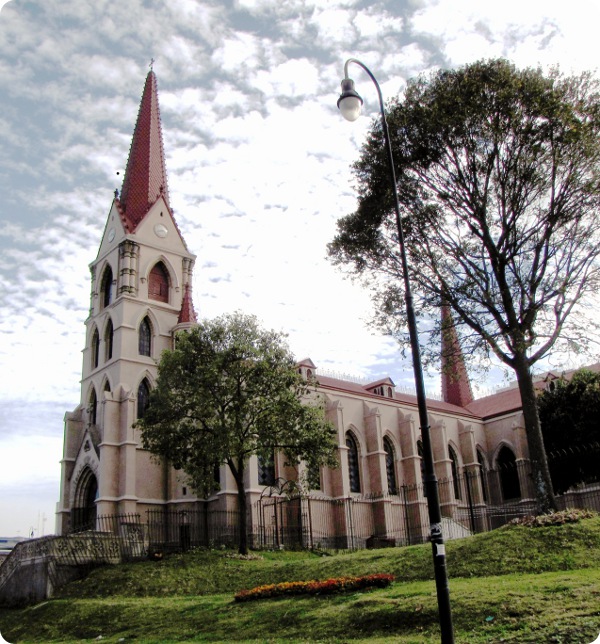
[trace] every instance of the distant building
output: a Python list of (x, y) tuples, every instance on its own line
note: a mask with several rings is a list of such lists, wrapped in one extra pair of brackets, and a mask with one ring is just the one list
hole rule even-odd
[[(233, 509), (236, 504), (236, 486), (226, 466), (220, 468), (221, 489), (206, 501), (195, 498), (182, 473), (156, 461), (141, 447), (139, 433), (132, 425), (143, 414), (157, 374), (156, 362), (163, 350), (172, 347), (175, 333), (197, 322), (192, 299), (192, 279), (195, 257), (187, 247), (171, 211), (155, 74), (150, 70), (145, 84), (120, 195), (115, 193), (96, 259), (91, 264), (91, 297), (83, 359), (80, 405), (66, 415), (60, 498), (57, 509), (57, 531), (62, 534), (95, 526), (98, 516), (140, 515), (153, 510)], [(441, 498), (443, 516), (452, 518), (457, 508), (469, 501), (473, 506), (524, 502), (533, 496), (528, 474), (528, 451), (518, 389), (512, 388), (474, 401), (461, 353), (442, 373), (442, 401), (428, 400), (436, 474), (440, 480), (453, 481)], [(401, 489), (416, 489), (421, 483), (420, 437), (415, 396), (398, 392), (390, 377), (365, 385), (318, 375), (318, 388), (326, 400), (328, 417), (335, 424), (342, 467), (335, 470), (323, 469), (315, 496), (334, 499), (353, 497), (372, 499), (367, 509), (378, 534), (385, 534)], [(253, 458), (247, 471), (247, 490), (252, 505), (274, 481), (295, 479), (298, 473), (284, 466), (283, 459), (276, 455), (269, 464)], [(410, 513), (421, 516), (427, 503), (422, 492), (413, 495), (405, 520), (412, 521)], [(297, 365), (307, 379), (316, 376), (317, 368), (308, 358)], [(448, 310), (443, 312), (448, 321), (445, 349), (457, 348)]]

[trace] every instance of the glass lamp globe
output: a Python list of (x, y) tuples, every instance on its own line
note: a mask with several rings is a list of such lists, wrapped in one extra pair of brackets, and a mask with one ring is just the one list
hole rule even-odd
[(342, 92), (337, 103), (339, 109), (345, 119), (352, 122), (360, 117), (363, 101), (359, 94), (354, 90), (354, 82), (350, 79), (346, 78), (341, 82)]

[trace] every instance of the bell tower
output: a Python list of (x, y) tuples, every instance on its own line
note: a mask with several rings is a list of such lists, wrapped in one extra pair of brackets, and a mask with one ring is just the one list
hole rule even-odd
[(157, 369), (156, 365), (163, 350), (172, 348), (174, 332), (196, 322), (191, 295), (195, 256), (189, 252), (175, 221), (169, 198), (156, 77), (152, 70), (147, 74), (120, 194), (116, 191), (108, 216), (96, 259), (91, 263), (91, 297), (83, 359), (80, 405), (65, 416), (65, 435), (61, 476), (61, 494), (57, 510), (57, 529), (59, 533), (95, 527), (96, 516), (139, 513), (167, 503), (169, 495), (167, 469), (159, 465), (141, 447), (138, 432), (132, 425), (144, 412)]

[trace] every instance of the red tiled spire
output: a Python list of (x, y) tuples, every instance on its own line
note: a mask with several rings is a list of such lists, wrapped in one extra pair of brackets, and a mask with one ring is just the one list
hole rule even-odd
[(464, 407), (473, 402), (473, 397), (470, 383), (466, 368), (462, 351), (448, 305), (442, 305), (442, 340), (441, 355), (442, 377), (442, 395), (443, 401), (459, 406)]
[(185, 287), (181, 309), (179, 315), (178, 324), (183, 324), (196, 323), (197, 319), (193, 304), (191, 292), (189, 283), (185, 285)]
[(162, 194), (169, 205), (167, 180), (157, 88), (156, 74), (151, 70), (147, 76), (132, 140), (120, 197), (118, 204), (126, 226), (133, 233), (149, 209)]

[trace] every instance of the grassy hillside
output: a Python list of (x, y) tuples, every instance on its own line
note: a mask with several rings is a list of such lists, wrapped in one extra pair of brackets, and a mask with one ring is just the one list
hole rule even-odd
[[(107, 567), (93, 571), (87, 579), (70, 584), (53, 600), (23, 610), (0, 610), (0, 632), (7, 642), (60, 642), (102, 641), (171, 642), (399, 642), (404, 643), (439, 642), (430, 545), (336, 554), (297, 552), (257, 552), (257, 558), (245, 560), (228, 551), (202, 551), (167, 557), (162, 561)], [(589, 644), (600, 634), (600, 517), (562, 526), (535, 528), (515, 526), (447, 544), (452, 609), (457, 643), (510, 642), (546, 642)], [(268, 583), (378, 573), (394, 573), (398, 582), (385, 589), (325, 597), (305, 597), (265, 600), (240, 604), (233, 601), (235, 591)]]

